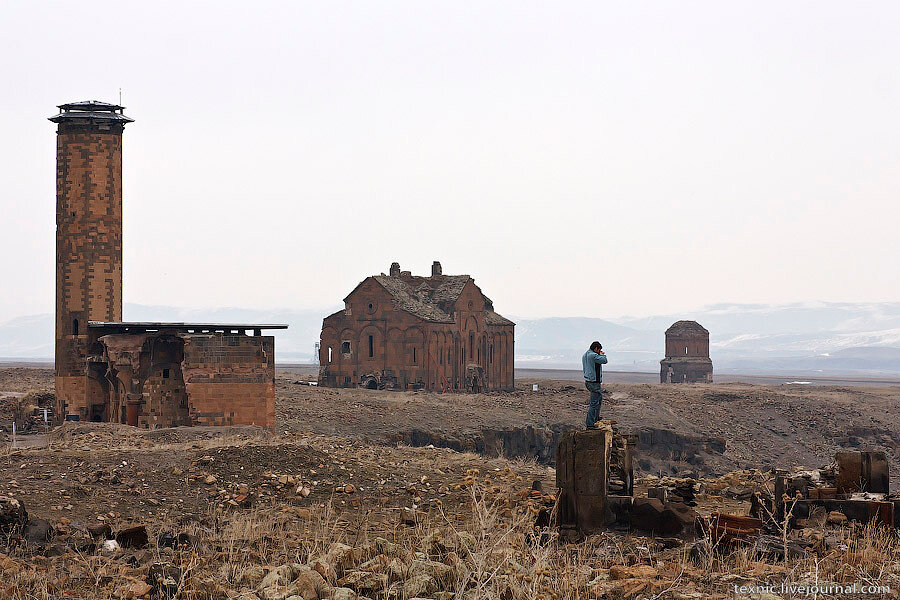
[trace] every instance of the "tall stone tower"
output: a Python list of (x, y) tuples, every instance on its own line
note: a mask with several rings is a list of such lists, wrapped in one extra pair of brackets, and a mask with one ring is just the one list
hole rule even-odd
[(58, 418), (77, 413), (85, 405), (86, 383), (86, 357), (88, 353), (88, 321), (122, 321), (122, 135), (125, 124), (133, 121), (123, 114), (123, 107), (95, 101), (86, 101), (59, 105), (60, 113), (48, 119), (57, 124), (56, 217), (56, 271), (55, 382)]

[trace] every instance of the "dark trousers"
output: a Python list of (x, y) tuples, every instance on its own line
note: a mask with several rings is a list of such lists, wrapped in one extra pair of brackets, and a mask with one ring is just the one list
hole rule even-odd
[(586, 381), (585, 384), (586, 389), (590, 391), (590, 399), (588, 411), (586, 419), (586, 426), (590, 428), (599, 420), (602, 401), (602, 396), (601, 383)]

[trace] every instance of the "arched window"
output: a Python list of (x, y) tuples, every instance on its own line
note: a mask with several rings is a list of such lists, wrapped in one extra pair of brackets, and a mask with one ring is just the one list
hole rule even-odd
[(76, 318), (73, 321), (72, 331), (74, 336), (78, 336), (79, 334), (79, 322)]

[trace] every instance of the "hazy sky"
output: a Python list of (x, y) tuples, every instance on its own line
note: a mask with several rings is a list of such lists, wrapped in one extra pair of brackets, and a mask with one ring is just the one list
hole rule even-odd
[(61, 102), (89, 99), (117, 102), (120, 87), (132, 123), (124, 134), (125, 301), (147, 304), (312, 308), (333, 306), (365, 276), (386, 271), (392, 261), (421, 274), (438, 258), (447, 273), (470, 273), (502, 313), (524, 316), (611, 316), (675, 312), (715, 302), (884, 301), (900, 299), (900, 34), (900, 4), (893, 2), (484, 2), (375, 2), (8, 2), (0, 6), (1, 121), (0, 320), (54, 309), (55, 125), (46, 120)]

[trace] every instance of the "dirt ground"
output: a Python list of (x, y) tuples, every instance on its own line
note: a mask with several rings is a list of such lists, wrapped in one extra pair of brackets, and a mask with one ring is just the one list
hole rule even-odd
[[(426, 577), (403, 569), (452, 567), (458, 581), (431, 575), (434, 583), (421, 597), (449, 600), (458, 589), (464, 598), (721, 597), (755, 564), (759, 581), (782, 575), (786, 567), (755, 562), (763, 558), (751, 553), (701, 562), (681, 540), (657, 540), (621, 533), (602, 534), (574, 547), (534, 541), (531, 531), (539, 506), (552, 506), (555, 490), (552, 452), (560, 432), (582, 425), (587, 393), (568, 381), (521, 380), (514, 392), (470, 395), (318, 388), (308, 369), (278, 369), (275, 432), (252, 427), (139, 429), (113, 424), (69, 423), (45, 436), (26, 436), (27, 447), (12, 448), (8, 435), (0, 463), (0, 494), (22, 499), (30, 515), (50, 522), (58, 534), (41, 552), (13, 547), (0, 554), (0, 598), (152, 598), (288, 600), (289, 596), (258, 587), (250, 572), (266, 574), (290, 564), (292, 577), (339, 542), (379, 554), (377, 565), (362, 563), (342, 578), (326, 574), (332, 590), (317, 597), (338, 598), (332, 587), (346, 584), (346, 598), (406, 599)], [(697, 513), (747, 514), (749, 493), (767, 474), (738, 468), (827, 464), (838, 447), (882, 448), (896, 464), (899, 388), (761, 386), (741, 383), (673, 386), (611, 382), (602, 415), (638, 437), (638, 473), (698, 477)], [(864, 542), (873, 548), (852, 567), (880, 573), (873, 581), (900, 581), (900, 545), (869, 533), (851, 543), (846, 533), (824, 531), (817, 561), (831, 560), (833, 572), (849, 578), (844, 549)], [(0, 396), (11, 402), (25, 393), (53, 390), (50, 369), (0, 368)], [(148, 549), (104, 551), (86, 533), (88, 526), (105, 523), (114, 531), (142, 524), (151, 536)], [(479, 549), (428, 551), (436, 535), (459, 536), (471, 531)], [(177, 592), (145, 587), (158, 563), (179, 571)], [(188, 550), (174, 550), (166, 540), (181, 534), (198, 541)], [(385, 586), (370, 590), (353, 577), (383, 576)], [(652, 478), (638, 482), (638, 495), (655, 483)], [(622, 580), (617, 568), (638, 569)], [(535, 481), (544, 492), (530, 492)], [(899, 568), (885, 571), (885, 560)]]
[[(900, 387), (760, 385), (737, 383), (677, 385), (610, 383), (606, 385), (601, 417), (617, 421), (620, 429), (640, 435), (638, 473), (713, 475), (736, 469), (806, 466), (816, 467), (829, 463), (838, 448), (884, 449), (895, 468), (893, 478), (900, 476), (900, 412)], [(551, 456), (557, 436), (534, 436), (528, 427), (557, 432), (583, 425), (588, 393), (574, 382), (530, 379), (516, 380), (516, 392), (445, 395), (427, 392), (392, 392), (357, 389), (324, 389), (300, 384), (312, 378), (307, 369), (281, 369), (277, 375), (279, 429), (343, 435), (381, 442), (429, 443), (472, 450), (498, 446), (489, 442), (499, 436), (507, 442), (503, 450), (511, 456)]]
[[(760, 385), (733, 383), (678, 385), (612, 383), (606, 384), (602, 418), (615, 420), (621, 430), (639, 435), (637, 473), (665, 475), (719, 475), (735, 469), (817, 467), (828, 463), (839, 448), (885, 450), (893, 467), (893, 479), (900, 479), (900, 387)], [(279, 368), (276, 375), (277, 433), (333, 435), (375, 444), (433, 445), (495, 456), (530, 459), (550, 464), (560, 432), (583, 425), (588, 393), (574, 382), (531, 379), (517, 380), (516, 391), (508, 393), (453, 394), (322, 388), (305, 384), (316, 379), (310, 367)], [(0, 395), (53, 390), (52, 370), (37, 368), (1, 368)], [(10, 429), (7, 423), (0, 422), (4, 432)]]

